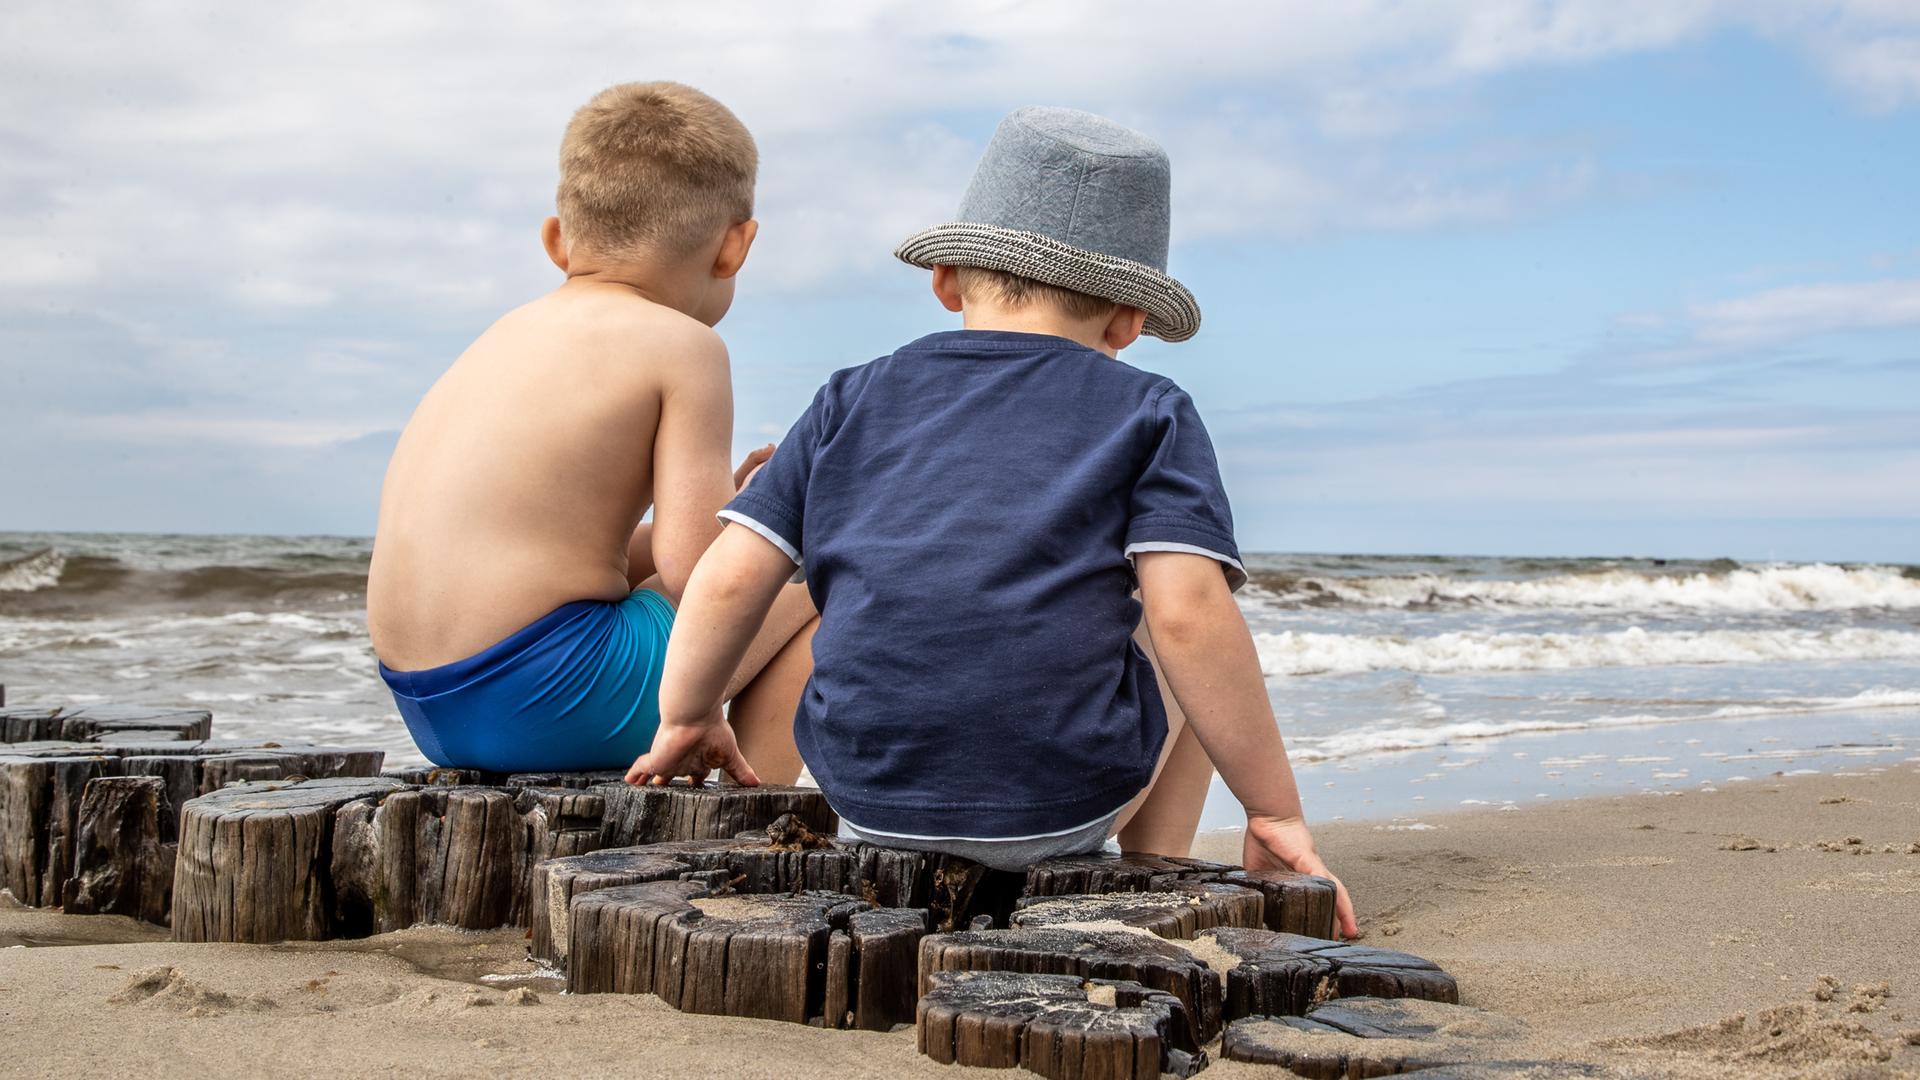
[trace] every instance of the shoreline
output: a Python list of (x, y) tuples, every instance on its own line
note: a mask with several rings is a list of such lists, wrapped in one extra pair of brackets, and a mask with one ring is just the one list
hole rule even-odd
[[(1464, 1002), (1521, 1019), (1542, 1056), (1598, 1062), (1630, 1077), (1920, 1076), (1920, 763), (1903, 763), (1875, 775), (1771, 777), (1686, 799), (1612, 795), (1538, 803), (1510, 813), (1483, 807), (1432, 814), (1420, 830), (1354, 820), (1317, 826), (1321, 848), (1355, 892), (1368, 944), (1410, 951), (1437, 961), (1460, 978)], [(110, 1075), (137, 1061), (148, 1072), (190, 1075), (443, 1075), (546, 1071), (583, 1075), (824, 1077), (952, 1074), (916, 1053), (910, 1028), (879, 1035), (678, 1013), (649, 997), (561, 994), (525, 961), (523, 934), (419, 928), (357, 941), (265, 946), (171, 944), (160, 931), (112, 917), (76, 917), (27, 910), (0, 905), (0, 1021), (10, 1033), (9, 1067), (35, 1075)], [(1195, 855), (1239, 861), (1238, 833), (1205, 833)], [(1285, 1075), (1217, 1059), (1206, 1074), (1225, 1078)]]

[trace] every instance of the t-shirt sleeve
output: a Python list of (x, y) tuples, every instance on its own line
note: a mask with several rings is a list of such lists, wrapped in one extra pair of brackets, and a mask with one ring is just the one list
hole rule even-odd
[(825, 395), (824, 388), (776, 447), (772, 456), (743, 490), (718, 513), (721, 520), (750, 529), (781, 550), (797, 566), (791, 581), (805, 581), (803, 533), (804, 511), (813, 458), (819, 444), (820, 416)]
[(1237, 591), (1247, 580), (1234, 537), (1231, 513), (1211, 441), (1187, 393), (1170, 385), (1151, 402), (1149, 419), (1150, 443), (1147, 464), (1134, 485), (1124, 554), (1129, 560), (1142, 551), (1176, 551), (1206, 556), (1221, 562), (1231, 589)]

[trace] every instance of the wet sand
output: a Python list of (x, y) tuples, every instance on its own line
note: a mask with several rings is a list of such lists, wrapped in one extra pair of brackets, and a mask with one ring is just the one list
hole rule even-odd
[[(1706, 794), (1613, 796), (1425, 816), (1417, 829), (1372, 821), (1323, 825), (1320, 844), (1356, 893), (1368, 942), (1431, 957), (1459, 977), (1465, 1002), (1524, 1021), (1529, 1053), (1600, 1063), (1631, 1077), (1920, 1077), (1920, 760), (1860, 776), (1763, 777)], [(567, 996), (524, 960), (524, 935), (417, 929), (356, 942), (271, 946), (177, 945), (127, 919), (54, 916), (0, 905), (0, 1073), (32, 1075), (476, 1075), (824, 1077), (954, 1075), (917, 1055), (910, 1028), (882, 1035), (676, 1013), (649, 997)], [(1195, 854), (1237, 859), (1238, 834), (1208, 833)], [(1219, 1060), (1205, 1074), (1222, 1078), (1283, 1075)]]

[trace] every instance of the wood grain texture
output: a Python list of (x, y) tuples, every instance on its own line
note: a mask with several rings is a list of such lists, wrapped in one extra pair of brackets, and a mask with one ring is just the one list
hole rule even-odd
[(1336, 887), (1330, 879), (1283, 870), (1247, 870), (1235, 868), (1221, 876), (1218, 880), (1259, 890), (1265, 898), (1266, 929), (1320, 938), (1333, 938), (1335, 931), (1336, 905)]
[(917, 1007), (917, 1048), (936, 1063), (995, 1068), (1022, 1067), (1039, 1075), (1060, 1080), (1155, 1080), (1164, 1073), (1188, 1077), (1206, 1065), (1205, 1053), (1185, 1040), (1191, 1026), (1177, 997), (1129, 981), (1091, 980), (1065, 975), (959, 971), (937, 973)]
[(838, 819), (819, 789), (774, 785), (745, 788), (713, 782), (695, 785), (679, 779), (670, 785), (637, 787), (618, 782), (590, 784), (588, 789), (604, 797), (606, 804), (602, 847), (616, 847), (695, 839), (729, 839), (747, 831), (761, 831), (782, 815), (792, 814), (817, 833), (831, 835), (838, 830)]
[(0, 882), (30, 907), (62, 904), (70, 878), (106, 868), (81, 864), (75, 845), (82, 827), (83, 794), (89, 781), (106, 777), (149, 776), (161, 779), (168, 813), (162, 816), (162, 842), (171, 842), (179, 808), (188, 800), (234, 780), (370, 775), (379, 768), (383, 751), (283, 745), (270, 742), (250, 744), (172, 741), (97, 743), (56, 742), (19, 744), (0, 750)]
[(1178, 998), (1186, 1012), (1192, 1045), (1203, 1045), (1220, 1032), (1223, 983), (1220, 975), (1186, 948), (1149, 934), (1130, 930), (1095, 930), (1044, 927), (1031, 929), (974, 931), (930, 935), (921, 941), (917, 983), (923, 995), (932, 986), (934, 976), (941, 971), (998, 971), (1131, 981)]
[(681, 1011), (882, 1029), (911, 1016), (914, 999), (913, 967), (903, 959), (925, 931), (925, 911), (875, 910), (864, 902), (840, 893), (810, 892), (765, 896), (718, 894), (702, 881), (676, 880), (620, 886), (577, 895), (569, 905), (569, 992), (652, 993)]
[(171, 905), (176, 846), (173, 810), (164, 779), (157, 776), (100, 777), (86, 784), (78, 816), (74, 871), (64, 884), (62, 908), (69, 914), (120, 914), (163, 926), (168, 921)]
[(329, 863), (335, 810), (356, 800), (391, 793), (401, 787), (394, 781), (377, 778), (298, 781), (274, 781), (230, 787), (190, 800), (182, 810), (171, 923), (174, 940), (267, 943), (288, 940), (322, 940), (338, 930)]
[(150, 741), (169, 740), (197, 741), (209, 738), (212, 714), (205, 710), (103, 705), (68, 707), (0, 707), (0, 742), (15, 743), (42, 741), (91, 741), (133, 735)]
[(436, 787), (398, 789), (347, 803), (336, 810), (329, 865), (335, 899), (336, 922), (343, 937), (386, 932), (425, 922), (476, 930), (528, 924), (529, 890), (535, 867), (544, 861), (592, 850), (599, 842), (603, 804), (599, 796), (569, 789)]
[(1446, 1003), (1459, 1002), (1457, 981), (1430, 961), (1402, 952), (1263, 930), (1223, 929), (1201, 933), (1197, 940), (1237, 959), (1227, 972), (1225, 1014), (1228, 1019), (1259, 1015), (1300, 1015), (1330, 999), (1351, 997), (1410, 998)]
[(1014, 928), (1110, 924), (1141, 929), (1165, 938), (1190, 939), (1203, 930), (1224, 927), (1260, 928), (1263, 924), (1264, 897), (1254, 889), (1218, 882), (1178, 880), (1163, 883), (1157, 891), (1024, 898), (1009, 920)]

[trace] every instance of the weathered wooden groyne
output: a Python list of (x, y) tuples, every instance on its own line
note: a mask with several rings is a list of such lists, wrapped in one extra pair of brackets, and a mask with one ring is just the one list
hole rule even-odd
[(0, 708), (0, 885), (25, 904), (170, 923), (175, 941), (272, 942), (362, 936), (423, 924), (528, 928), (530, 955), (560, 970), (573, 993), (649, 993), (684, 1011), (883, 1031), (912, 1023), (921, 1051), (937, 1062), (1021, 1068), (1054, 1078), (1191, 1076), (1215, 1054), (1319, 1077), (1377, 1075), (1476, 1060), (1474, 1075), (1500, 1076), (1505, 1065), (1485, 1063), (1508, 1029), (1461, 1005), (1455, 979), (1419, 956), (1333, 940), (1334, 885), (1325, 879), (1184, 858), (1107, 854), (1052, 859), (1009, 874), (953, 857), (840, 841), (833, 811), (816, 789), (701, 785), (631, 788), (614, 773), (497, 774), (445, 769), (381, 770), (380, 751), (213, 741), (210, 715), (194, 710)]

